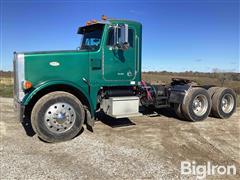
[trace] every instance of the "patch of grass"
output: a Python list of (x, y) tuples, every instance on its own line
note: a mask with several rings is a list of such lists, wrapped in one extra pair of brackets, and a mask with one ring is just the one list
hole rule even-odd
[(13, 78), (9, 77), (1, 77), (0, 80), (0, 84), (10, 85), (13, 84)]
[(0, 96), (3, 97), (13, 97), (13, 78), (11, 77), (0, 77)]
[(13, 85), (11, 84), (0, 84), (0, 96), (3, 97), (13, 97)]

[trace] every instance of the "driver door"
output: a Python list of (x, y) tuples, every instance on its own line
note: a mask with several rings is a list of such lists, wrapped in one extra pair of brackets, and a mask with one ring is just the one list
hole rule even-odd
[[(108, 30), (108, 34), (106, 40), (106, 45), (104, 51), (104, 59), (103, 66), (104, 64), (103, 73), (103, 79), (107, 81), (130, 81), (135, 79), (136, 71), (136, 40), (135, 36), (136, 36), (134, 28), (130, 27), (129, 26), (128, 32), (128, 36), (129, 48), (126, 50), (124, 50), (114, 47), (114, 31), (112, 27), (111, 26)], [(119, 34), (119, 39), (121, 35), (120, 31), (119, 30), (118, 36)]]

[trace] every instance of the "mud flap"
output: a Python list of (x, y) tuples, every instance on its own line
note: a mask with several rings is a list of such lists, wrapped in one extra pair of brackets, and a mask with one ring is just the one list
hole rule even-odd
[(184, 101), (184, 99), (189, 89), (191, 89), (191, 86), (187, 85), (175, 85), (173, 86), (172, 86), (170, 94), (169, 101), (171, 103), (178, 104), (182, 104)]
[(24, 117), (25, 106), (24, 106), (15, 99), (14, 100), (14, 111), (16, 112), (18, 121), (21, 123), (23, 123)]
[(87, 109), (89, 108), (84, 107), (85, 111), (85, 121), (86, 125), (91, 127), (92, 129), (94, 126), (95, 122), (94, 118), (91, 117), (91, 114), (89, 110)]

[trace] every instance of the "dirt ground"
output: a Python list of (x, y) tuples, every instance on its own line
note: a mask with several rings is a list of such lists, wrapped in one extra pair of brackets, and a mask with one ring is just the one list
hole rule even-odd
[(0, 179), (104, 179), (197, 179), (193, 174), (188, 176), (180, 174), (181, 161), (194, 161), (198, 164), (206, 164), (209, 160), (212, 164), (221, 165), (235, 165), (237, 169), (237, 175), (233, 176), (207, 176), (208, 179), (240, 179), (239, 173), (240, 163), (240, 108), (230, 119), (224, 120), (209, 118), (202, 122), (192, 123), (178, 120), (172, 111), (168, 110), (162, 110), (160, 115), (156, 115), (137, 117), (128, 119), (116, 120), (103, 116), (95, 123), (94, 132), (90, 132), (85, 128), (82, 134), (70, 141), (61, 143), (53, 144), (42, 142), (36, 135), (32, 137), (27, 135), (23, 127), (17, 120), (13, 108), (13, 100), (9, 98), (0, 98), (0, 132), (1, 142), (0, 149), (1, 157), (0, 162), (1, 166)]

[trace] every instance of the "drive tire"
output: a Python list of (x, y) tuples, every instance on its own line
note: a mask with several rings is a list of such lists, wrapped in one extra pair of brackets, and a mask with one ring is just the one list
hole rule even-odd
[(182, 104), (174, 104), (174, 109), (175, 113), (179, 119), (184, 120), (186, 119), (182, 111)]
[[(33, 129), (39, 137), (41, 139), (47, 142), (57, 142), (66, 141), (71, 139), (75, 137), (80, 131), (84, 122), (85, 114), (83, 106), (79, 99), (73, 95), (69, 93), (61, 91), (55, 91), (41, 97), (34, 106), (31, 115), (31, 121)], [(52, 121), (46, 122), (50, 120), (45, 118), (48, 118), (49, 110), (53, 105), (57, 109), (65, 108), (69, 109), (63, 109), (64, 113), (65, 119), (57, 119), (61, 124), (57, 123), (55, 129), (55, 124), (49, 124), (50, 122), (53, 123)], [(50, 128), (54, 126), (55, 130)], [(58, 129), (62, 130), (62, 132), (56, 132), (60, 130)], [(61, 128), (56, 129), (59, 125)], [(49, 115), (53, 116), (53, 112)], [(52, 118), (54, 122), (55, 121), (54, 117)], [(57, 104), (57, 106), (54, 105)]]
[(209, 116), (211, 109), (211, 99), (209, 94), (208, 91), (202, 88), (191, 88), (187, 93), (184, 99), (184, 103), (182, 105), (182, 110), (183, 114), (187, 120), (195, 122), (196, 121), (201, 121), (205, 119)]
[(213, 96), (217, 91), (220, 87), (212, 87), (207, 90), (211, 98), (213, 97)]
[[(212, 98), (212, 104), (213, 102), (212, 109), (211, 113), (214, 117), (223, 119), (228, 118), (236, 111), (236, 94), (232, 89), (228, 88), (219, 88), (214, 94)], [(225, 109), (223, 106), (224, 99), (226, 99), (226, 102), (229, 103), (229, 109), (227, 110), (223, 110)]]

